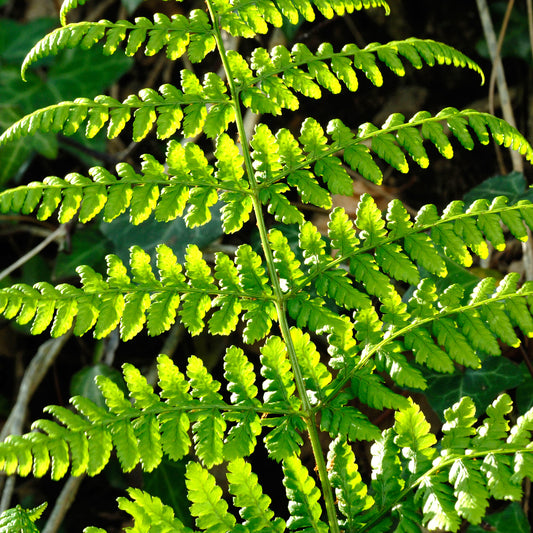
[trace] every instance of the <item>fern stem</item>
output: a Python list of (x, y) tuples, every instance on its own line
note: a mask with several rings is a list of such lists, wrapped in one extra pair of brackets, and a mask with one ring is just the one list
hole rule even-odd
[(295, 348), (292, 339), (286, 313), (285, 296), (281, 288), (275, 267), (274, 258), (269, 242), (261, 203), (259, 199), (259, 185), (256, 179), (252, 163), (247, 134), (239, 101), (239, 91), (235, 85), (215, 11), (210, 0), (206, 1), (213, 25), (214, 35), (234, 104), (237, 129), (240, 139), (246, 169), (252, 193), (252, 202), (270, 280), (274, 290), (276, 311), (278, 316), (278, 322), (287, 350), (299, 396), (302, 402), (302, 407), (309, 437), (311, 443), (324, 498), (330, 533), (340, 533), (335, 506), (332, 488), (329, 480), (325, 461), (319, 438), (314, 411), (309, 400), (301, 369), (298, 362)]

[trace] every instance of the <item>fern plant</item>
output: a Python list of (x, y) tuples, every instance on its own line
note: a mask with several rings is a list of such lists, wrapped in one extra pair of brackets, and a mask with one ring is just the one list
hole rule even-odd
[[(100, 474), (115, 453), (123, 471), (157, 469), (165, 455), (175, 462), (187, 457), (186, 488), (197, 531), (418, 532), (421, 527), (458, 532), (463, 520), (479, 525), (491, 499), (520, 500), (523, 478), (533, 475), (533, 410), (510, 422), (513, 406), (507, 394), (497, 398), (481, 418), (469, 397), (448, 408), (440, 439), (434, 434), (420, 407), (400, 390), (426, 388), (423, 368), (448, 374), (457, 366), (476, 369), (487, 356), (499, 356), (501, 343), (517, 346), (522, 335), (533, 336), (533, 281), (520, 284), (515, 273), (498, 282), (486, 277), (470, 292), (451, 282), (444, 291), (437, 291), (436, 279), (446, 279), (448, 260), (470, 267), (474, 256), (487, 257), (489, 243), (498, 251), (505, 247), (504, 228), (521, 241), (533, 227), (533, 204), (524, 200), (512, 205), (503, 197), (466, 205), (456, 200), (441, 213), (428, 204), (413, 219), (398, 199), (383, 214), (369, 195), (361, 197), (355, 222), (340, 208), (332, 209), (332, 194), (353, 194), (348, 167), (376, 185), (382, 182), (382, 162), (405, 174), (413, 162), (423, 168), (430, 164), (425, 145), (432, 144), (446, 159), (453, 156), (451, 137), (468, 150), (492, 140), (533, 159), (533, 149), (515, 128), (484, 112), (446, 108), (434, 115), (422, 110), (409, 119), (395, 112), (384, 124), (345, 124), (334, 118), (325, 126), (309, 116), (298, 131), (270, 129), (267, 118), (298, 109), (300, 96), (319, 99), (324, 92), (357, 91), (360, 76), (381, 87), (384, 68), (401, 77), (407, 68), (447, 64), (484, 74), (472, 60), (446, 44), (413, 38), (360, 48), (351, 43), (336, 51), (326, 42), (313, 52), (302, 44), (254, 49), (249, 57), (227, 47), (226, 34), (245, 40), (289, 23), (374, 8), (390, 11), (384, 0), (206, 0), (204, 9), (151, 19), (66, 23), (69, 12), (87, 0), (64, 0), (60, 27), (37, 44), (24, 60), (22, 75), (33, 62), (65, 48), (102, 46), (106, 54), (164, 53), (173, 61), (186, 54), (192, 64), (216, 54), (224, 69), (198, 78), (191, 69), (182, 69), (180, 84), (142, 90), (120, 102), (109, 95), (58, 103), (24, 117), (0, 136), (1, 145), (40, 132), (74, 133), (82, 128), (89, 138), (104, 128), (110, 139), (128, 130), (136, 142), (153, 132), (167, 142), (164, 161), (146, 153), (138, 168), (122, 162), (113, 172), (100, 166), (62, 177), (53, 176), (0, 193), (2, 212), (37, 213), (37, 218), (87, 223), (99, 216), (108, 223), (126, 211), (135, 225), (152, 216), (164, 223), (182, 216), (189, 227), (203, 226), (219, 206), (226, 235), (256, 225), (261, 243), (260, 252), (244, 241), (233, 256), (220, 252), (210, 264), (197, 246), (189, 245), (183, 265), (163, 242), (153, 258), (137, 245), (131, 248), (129, 264), (109, 254), (106, 275), (79, 265), (80, 284), (17, 284), (0, 291), (0, 308), (5, 318), (30, 326), (32, 333), (92, 335), (101, 339), (118, 327), (125, 342), (143, 331), (160, 336), (179, 320), (192, 335), (241, 333), (242, 341), (225, 352), (223, 381), (215, 379), (195, 354), (183, 361), (159, 355), (157, 389), (130, 363), (122, 367), (128, 394), (106, 377), (97, 378), (106, 408), (78, 395), (71, 399), (72, 408), (47, 407), (54, 419), (36, 420), (31, 433), (9, 437), (0, 446), (0, 465), (7, 474), (61, 477)], [(131, 531), (190, 531), (160, 499), (133, 487), (118, 505), (135, 519)], [(259, 445), (265, 447), (271, 460), (281, 465), (288, 508), (285, 516), (276, 516), (255, 472), (249, 458)], [(327, 234), (321, 234), (293, 199), (330, 211)], [(371, 474), (361, 476), (352, 443), (363, 440), (371, 443)], [(367, 408), (396, 410), (393, 427), (379, 428), (363, 413)], [(17, 507), (4, 515), (2, 524), (33, 523), (42, 508), (27, 512)], [(225, 495), (210, 469), (224, 464), (228, 485)], [(266, 118), (249, 132), (243, 118), (248, 110)], [(315, 472), (301, 462), (302, 446), (311, 445)], [(292, 247), (282, 227), (298, 224), (298, 245)], [(213, 154), (195, 142), (200, 134), (214, 144)], [(256, 342), (260, 357), (246, 348)], [(87, 533), (104, 531), (90, 526)]]

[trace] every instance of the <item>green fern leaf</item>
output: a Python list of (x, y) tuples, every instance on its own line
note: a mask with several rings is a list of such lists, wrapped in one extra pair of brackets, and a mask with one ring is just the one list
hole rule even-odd
[(345, 518), (340, 525), (348, 530), (354, 530), (362, 525), (360, 518), (361, 513), (371, 507), (374, 502), (372, 497), (367, 494), (367, 487), (359, 474), (355, 456), (350, 446), (339, 435), (330, 445), (328, 456), (328, 475), (333, 488), (335, 489), (339, 510)]
[(183, 458), (189, 451), (191, 444), (189, 433), (190, 422), (187, 414), (183, 409), (184, 406), (189, 406), (193, 400), (188, 393), (190, 386), (183, 375), (167, 356), (161, 355), (157, 359), (158, 365), (159, 380), (158, 384), (161, 389), (160, 397), (166, 399), (166, 403), (171, 407), (178, 408), (177, 412), (162, 412), (158, 417), (161, 433), (163, 450), (172, 460), (177, 461)]
[(347, 395), (339, 395), (334, 401), (330, 401), (327, 407), (321, 408), (321, 415), (320, 426), (321, 430), (328, 432), (332, 438), (337, 437), (345, 439), (354, 442), (360, 440), (365, 440), (372, 441), (379, 437), (380, 433), (378, 428), (372, 424), (364, 414), (353, 406), (345, 405), (349, 399)]
[(310, 298), (306, 293), (292, 298), (287, 303), (287, 310), (290, 317), (296, 321), (297, 327), (302, 329), (307, 327), (313, 331), (319, 333), (329, 332), (338, 334), (342, 336), (347, 331), (347, 325), (341, 318), (326, 307), (324, 301), (320, 298)]
[(32, 509), (25, 509), (18, 505), (11, 509), (4, 511), (0, 516), (0, 533), (13, 533), (17, 531), (31, 533), (39, 533), (39, 529), (35, 524), (45, 509), (48, 504), (44, 503), (39, 506)]
[(224, 456), (228, 459), (246, 456), (254, 451), (256, 444), (256, 437), (260, 434), (262, 429), (259, 417), (251, 408), (258, 406), (259, 402), (256, 398), (258, 391), (255, 385), (255, 374), (253, 370), (253, 366), (244, 355), (242, 350), (232, 346), (226, 353), (225, 362), (225, 376), (228, 382), (228, 390), (232, 393), (231, 402), (235, 405), (247, 406), (249, 410), (241, 412), (229, 412), (225, 414), (225, 420), (238, 423), (231, 427), (224, 444)]
[(436, 451), (434, 447), (437, 441), (431, 430), (430, 426), (417, 405), (411, 401), (409, 407), (396, 412), (394, 428), (396, 435), (394, 439), (395, 444), (402, 449), (403, 456), (409, 460), (408, 469), (413, 475), (417, 475), (429, 467)]
[(228, 505), (222, 498), (222, 491), (216, 484), (215, 478), (206, 470), (197, 463), (193, 462), (188, 462), (186, 470), (186, 484), (188, 491), (188, 497), (191, 502), (190, 511), (195, 518), (197, 527), (201, 529), (215, 533), (223, 533), (227, 531), (232, 531), (235, 525), (235, 518), (228, 511)]
[[(468, 247), (481, 258), (487, 258), (489, 253), (487, 245), (480, 230), (476, 226), (475, 220), (471, 218), (461, 217), (454, 221), (454, 230), (457, 235), (462, 238), (465, 243), (468, 243)], [(448, 205), (443, 214), (444, 218), (463, 215), (464, 211), (464, 206), (462, 202), (453, 202)]]
[(381, 272), (373, 256), (366, 253), (362, 253), (354, 256), (350, 259), (350, 271), (357, 282), (361, 283), (369, 294), (377, 296), (379, 298), (386, 298), (395, 291), (387, 276)]
[(229, 491), (234, 497), (234, 504), (240, 508), (240, 514), (244, 521), (244, 525), (251, 531), (258, 531), (281, 532), (285, 530), (285, 523), (283, 519), (279, 518), (274, 518), (274, 513), (268, 508), (271, 502), (270, 498), (263, 493), (256, 474), (252, 472), (250, 465), (242, 459), (237, 459), (228, 463), (228, 472), (227, 476), (229, 483)]
[(215, 277), (218, 281), (222, 289), (234, 294), (220, 295), (215, 298), (212, 305), (220, 308), (215, 311), (209, 321), (209, 329), (212, 334), (217, 334), (226, 335), (235, 330), (242, 307), (235, 293), (240, 293), (238, 272), (233, 262), (225, 254), (217, 253), (215, 261)]
[(359, 127), (358, 137), (362, 140), (366, 138), (371, 138), (371, 149), (379, 157), (402, 173), (407, 173), (409, 169), (407, 161), (403, 152), (396, 143), (395, 137), (389, 133), (383, 132), (370, 123), (367, 123)]
[(356, 217), (356, 225), (361, 231), (359, 236), (368, 247), (372, 247), (384, 239), (387, 234), (385, 227), (385, 223), (375, 202), (369, 194), (363, 194), (357, 207)]
[(367, 405), (379, 409), (384, 407), (393, 408), (406, 408), (408, 404), (405, 398), (395, 393), (383, 385), (379, 376), (373, 373), (373, 369), (368, 366), (360, 369), (353, 374), (351, 384), (351, 389), (354, 395)]
[(211, 300), (209, 296), (201, 291), (203, 290), (216, 290), (210, 269), (197, 246), (191, 244), (187, 249), (185, 261), (187, 275), (190, 281), (189, 282), (194, 288), (196, 292), (191, 292), (185, 295), (182, 300), (182, 306), (180, 310), (180, 316), (184, 324), (193, 335), (199, 334), (204, 329), (204, 323), (203, 319), (211, 306)]
[[(527, 413), (519, 417), (516, 423), (513, 427), (507, 440), (508, 444), (525, 447), (531, 442), (531, 429), (533, 429), (533, 411), (529, 410)], [(525, 453), (518, 451), (513, 458), (513, 474), (511, 478), (512, 483), (520, 484), (522, 480), (525, 476), (531, 476), (533, 472), (533, 459), (530, 453)]]
[(465, 312), (457, 315), (457, 323), (461, 326), (463, 334), (466, 336), (472, 347), (483, 351), (491, 355), (498, 355), (501, 353), (499, 345), (494, 335), (481, 319), (479, 313), (475, 310), (469, 310)]
[(289, 190), (289, 186), (279, 183), (271, 186), (267, 189), (262, 189), (259, 196), (261, 203), (267, 207), (269, 213), (274, 215), (276, 220), (285, 224), (299, 224), (303, 223), (304, 219), (302, 214), (297, 207), (293, 206), (283, 193)]
[(251, 249), (250, 245), (242, 245), (237, 249), (236, 256), (236, 262), (239, 275), (239, 284), (242, 290), (247, 294), (254, 296), (271, 295), (271, 290), (268, 284), (267, 280), (260, 256)]
[[(158, 498), (138, 489), (132, 488), (128, 488), (128, 494), (131, 499), (120, 497), (117, 499), (119, 508), (131, 515), (135, 522), (134, 526), (130, 528), (132, 533), (139, 533), (150, 528), (155, 528), (163, 533), (177, 532), (180, 533), (191, 533), (192, 530), (184, 526), (180, 520), (175, 518), (173, 509), (165, 504)], [(102, 531), (94, 527), (94, 533)], [(87, 533), (91, 533), (88, 529), (84, 530)]]
[(328, 529), (327, 525), (320, 520), (322, 510), (318, 502), (320, 494), (313, 480), (305, 468), (295, 456), (288, 457), (283, 461), (284, 483), (289, 501), (289, 507), (291, 511), (291, 516), (287, 523), (288, 529), (293, 530), (323, 532), (325, 533)]
[[(398, 129), (396, 136), (397, 141), (421, 168), (427, 168), (429, 165), (429, 159), (426, 151), (423, 145), (423, 141), (417, 129), (412, 127), (405, 127), (407, 128)], [(394, 122), (402, 123), (404, 118), (402, 115), (401, 122), (397, 119), (397, 115), (392, 115), (384, 125), (384, 129), (390, 127)]]
[(489, 493), (484, 484), (478, 465), (471, 461), (457, 459), (450, 468), (449, 477), (450, 482), (454, 484), (454, 493), (457, 500), (455, 507), (459, 515), (464, 517), (470, 522), (474, 524), (479, 523), (485, 514), (488, 503)]
[(442, 428), (444, 435), (441, 441), (442, 448), (451, 454), (458, 453), (462, 453), (471, 446), (471, 440), (475, 433), (475, 429), (472, 427), (476, 422), (475, 414), (476, 410), (475, 405), (472, 399), (468, 397), (463, 397), (460, 401), (444, 411), (444, 417), (446, 421)]
[(287, 239), (280, 230), (270, 230), (268, 236), (272, 249), (274, 257), (274, 263), (276, 267), (278, 276), (282, 285), (282, 290), (286, 291), (291, 287), (297, 284), (303, 277), (303, 273), (300, 268), (300, 263), (296, 258), (294, 253), (290, 247)]
[(339, 251), (338, 252), (340, 256), (345, 257), (354, 252), (357, 248), (360, 242), (358, 238), (353, 224), (344, 210), (340, 208), (335, 208), (330, 215), (330, 219), (328, 223), (328, 235), (330, 239), (332, 248)]
[(445, 277), (447, 273), (447, 270), (445, 262), (435, 248), (429, 236), (423, 233), (413, 233), (404, 237), (404, 244), (405, 250), (411, 259), (423, 267), (431, 273), (441, 277)]
[(244, 304), (245, 312), (242, 318), (246, 321), (246, 326), (243, 332), (243, 340), (248, 344), (252, 344), (257, 341), (263, 339), (271, 331), (272, 323), (277, 318), (277, 312), (274, 303), (270, 301), (265, 302), (249, 301)]
[(150, 472), (159, 466), (162, 460), (163, 452), (161, 440), (159, 423), (155, 415), (148, 415), (135, 421), (133, 425), (134, 432), (137, 439), (141, 463), (143, 471)]
[(241, 405), (257, 406), (259, 403), (256, 398), (258, 390), (255, 384), (256, 378), (253, 368), (253, 364), (247, 359), (242, 350), (236, 347), (232, 347), (227, 350), (224, 365), (225, 373), (225, 377), (228, 382), (228, 389), (231, 393), (231, 402), (235, 405)]
[(264, 403), (273, 406), (298, 408), (300, 404), (299, 400), (294, 396), (295, 388), (294, 379), (289, 361), (288, 362), (286, 347), (280, 338), (276, 336), (270, 336), (261, 349), (261, 373), (265, 379), (263, 383), (264, 397)]
[[(65, 428), (48, 420), (41, 420), (34, 423), (33, 429), (39, 429), (51, 437), (48, 446), (48, 451), (50, 455), (51, 463), (50, 473), (53, 480), (58, 480), (66, 475), (70, 463), (69, 450), (73, 455), (71, 468), (72, 475), (81, 475), (86, 471), (88, 460), (88, 447), (86, 439), (82, 436), (76, 439), (79, 435), (71, 436)], [(28, 454), (29, 462), (25, 464), (25, 457), (20, 457), (19, 462), (18, 471), (20, 475), (28, 475), (31, 471), (31, 454)]]
[(301, 434), (306, 431), (306, 427), (305, 423), (299, 415), (286, 415), (282, 417), (272, 418), (263, 421), (263, 425), (274, 428), (265, 436), (264, 443), (270, 458), (276, 461), (281, 462), (286, 458), (300, 453), (303, 441)]
[(307, 333), (303, 333), (302, 330), (293, 327), (290, 331), (292, 342), (294, 346), (294, 350), (301, 369), (308, 393), (316, 397), (316, 401), (321, 401), (325, 399), (323, 392), (332, 379), (332, 375), (324, 364), (320, 360), (320, 355), (310, 337)]
[(424, 364), (430, 368), (442, 373), (452, 373), (454, 368), (453, 362), (446, 352), (445, 352), (437, 346), (429, 333), (425, 328), (418, 328), (407, 332), (404, 339), (405, 345), (408, 349), (413, 350), (417, 364)]
[[(226, 428), (226, 424), (219, 410), (213, 407), (208, 409), (199, 411), (190, 415), (191, 419), (195, 421), (193, 425), (194, 440), (196, 445), (196, 453), (205, 465), (209, 468), (215, 464), (221, 463), (223, 459), (223, 436)], [(218, 391), (221, 385), (210, 376), (199, 357), (191, 356), (188, 361), (187, 372), (192, 388), (192, 394), (199, 399), (211, 404), (222, 404), (222, 398)]]
[(438, 529), (442, 529), (448, 531), (455, 532), (459, 530), (461, 520), (454, 506), (454, 495), (452, 489), (446, 482), (446, 472), (442, 472), (434, 476), (424, 478), (417, 491), (416, 497), (422, 499), (423, 523), (429, 530)]
[(469, 342), (458, 329), (453, 321), (444, 318), (434, 322), (433, 327), (433, 331), (439, 345), (444, 346), (447, 352), (453, 360), (462, 365), (478, 369), (481, 365), (479, 358), (471, 347)]
[[(372, 478), (371, 485), (374, 492), (373, 497), (375, 501), (374, 507), (368, 510), (367, 515), (369, 519), (373, 513), (379, 513), (379, 509), (386, 509), (388, 505), (397, 500), (398, 496), (404, 487), (405, 482), (402, 477), (402, 470), (400, 462), (400, 451), (394, 442), (394, 434), (391, 428), (384, 431), (381, 436), (374, 443), (371, 448), (372, 460), (371, 458), (372, 474)], [(385, 525), (390, 526), (390, 521), (384, 517)]]

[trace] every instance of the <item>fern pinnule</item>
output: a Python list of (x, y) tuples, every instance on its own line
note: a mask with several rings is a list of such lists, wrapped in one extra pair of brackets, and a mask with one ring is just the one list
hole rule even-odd
[(289, 529), (302, 529), (305, 531), (315, 531), (325, 533), (328, 529), (327, 524), (320, 520), (322, 509), (318, 502), (320, 494), (313, 479), (309, 474), (307, 470), (295, 456), (289, 456), (283, 461), (284, 483), (292, 513), (287, 525)]
[[(137, 488), (129, 488), (127, 492), (130, 499), (122, 496), (117, 499), (119, 508), (128, 513), (135, 519), (135, 529), (146, 527), (156, 527), (163, 533), (169, 533), (173, 532), (188, 533), (193, 531), (185, 526), (175, 515), (174, 511), (170, 506), (163, 504), (160, 498), (151, 495)], [(92, 527), (84, 529), (84, 533), (105, 533), (103, 529)]]
[(271, 501), (269, 497), (263, 493), (256, 474), (252, 472), (250, 464), (242, 459), (238, 459), (228, 464), (228, 472), (227, 477), (229, 484), (229, 491), (234, 497), (234, 505), (240, 508), (239, 514), (245, 521), (243, 525), (251, 531), (262, 531), (266, 530), (274, 532), (281, 532), (285, 530), (285, 521), (280, 518), (274, 518), (274, 514), (269, 507)]

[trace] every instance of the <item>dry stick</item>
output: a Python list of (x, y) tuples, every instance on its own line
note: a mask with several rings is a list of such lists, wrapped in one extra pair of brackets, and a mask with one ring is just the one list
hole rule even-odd
[(63, 519), (74, 500), (85, 475), (76, 477), (70, 476), (57, 499), (53, 509), (43, 530), (42, 533), (56, 533), (62, 523)]
[[(529, 516), (530, 508), (530, 501), (532, 485), (530, 478), (526, 478), (525, 482), (523, 502), (523, 509), (526, 516)], [(529, 36), (531, 52), (533, 56), (533, 0), (526, 0), (527, 5), (528, 23)], [(529, 357), (528, 352), (524, 352), (524, 358), (526, 365), (532, 366)], [(533, 376), (533, 368), (531, 368), (530, 370)]]
[[(476, 0), (484, 33), (494, 68), (498, 90), (500, 97), (503, 116), (506, 121), (514, 127), (516, 127), (516, 123), (511, 105), (508, 88), (502, 63), (498, 51), (498, 46), (495, 33), (486, 0)], [(523, 160), (521, 155), (516, 151), (511, 150), (510, 153), (514, 171), (523, 172)], [(514, 3), (514, 0), (509, 1)]]
[[(497, 47), (494, 56), (501, 65), (501, 51), (508, 24), (515, 0), (509, 0), (504, 17), (498, 38)], [(489, 86), (489, 93), (488, 100), (489, 112), (494, 115), (495, 114), (494, 99), (497, 69), (495, 67), (496, 63), (493, 59), (493, 66), (490, 77)], [(496, 153), (501, 174), (503, 175), (507, 174), (505, 166), (499, 146), (495, 145)], [(514, 162), (513, 163), (513, 167), (515, 167)]]
[(8, 267), (1, 272), (0, 273), (0, 280), (6, 277), (11, 273), (23, 265), (28, 261), (39, 253), (47, 246), (53, 241), (66, 235), (66, 226), (62, 223), (56, 230), (51, 233), (41, 242), (31, 250)]
[[(476, 0), (485, 36), (487, 41), (489, 52), (493, 62), (493, 68), (495, 72), (496, 80), (501, 102), (501, 106), (504, 118), (507, 122), (513, 126), (516, 124), (510, 101), (509, 94), (502, 63), (499, 54), (498, 47), (492, 22), (486, 0)], [(524, 271), (526, 280), (533, 280), (533, 250), (530, 244), (531, 240), (531, 232), (528, 228), (528, 242), (522, 244)], [(524, 167), (522, 156), (516, 151), (510, 150), (513, 170), (523, 173)], [(510, 3), (515, 1), (510, 0)]]
[[(45, 375), (48, 369), (56, 358), (64, 345), (70, 336), (69, 333), (58, 338), (48, 340), (41, 345), (25, 372), (20, 386), (16, 402), (0, 434), (0, 440), (4, 440), (8, 434), (19, 435), (21, 434), (29, 402), (33, 394)], [(5, 485), (0, 503), (0, 513), (9, 508), (10, 502), (14, 487), (14, 476), (11, 476)]]
[(533, 1), (531, 0), (527, 0), (528, 25), (529, 35), (530, 44), (530, 48), (533, 55)]

